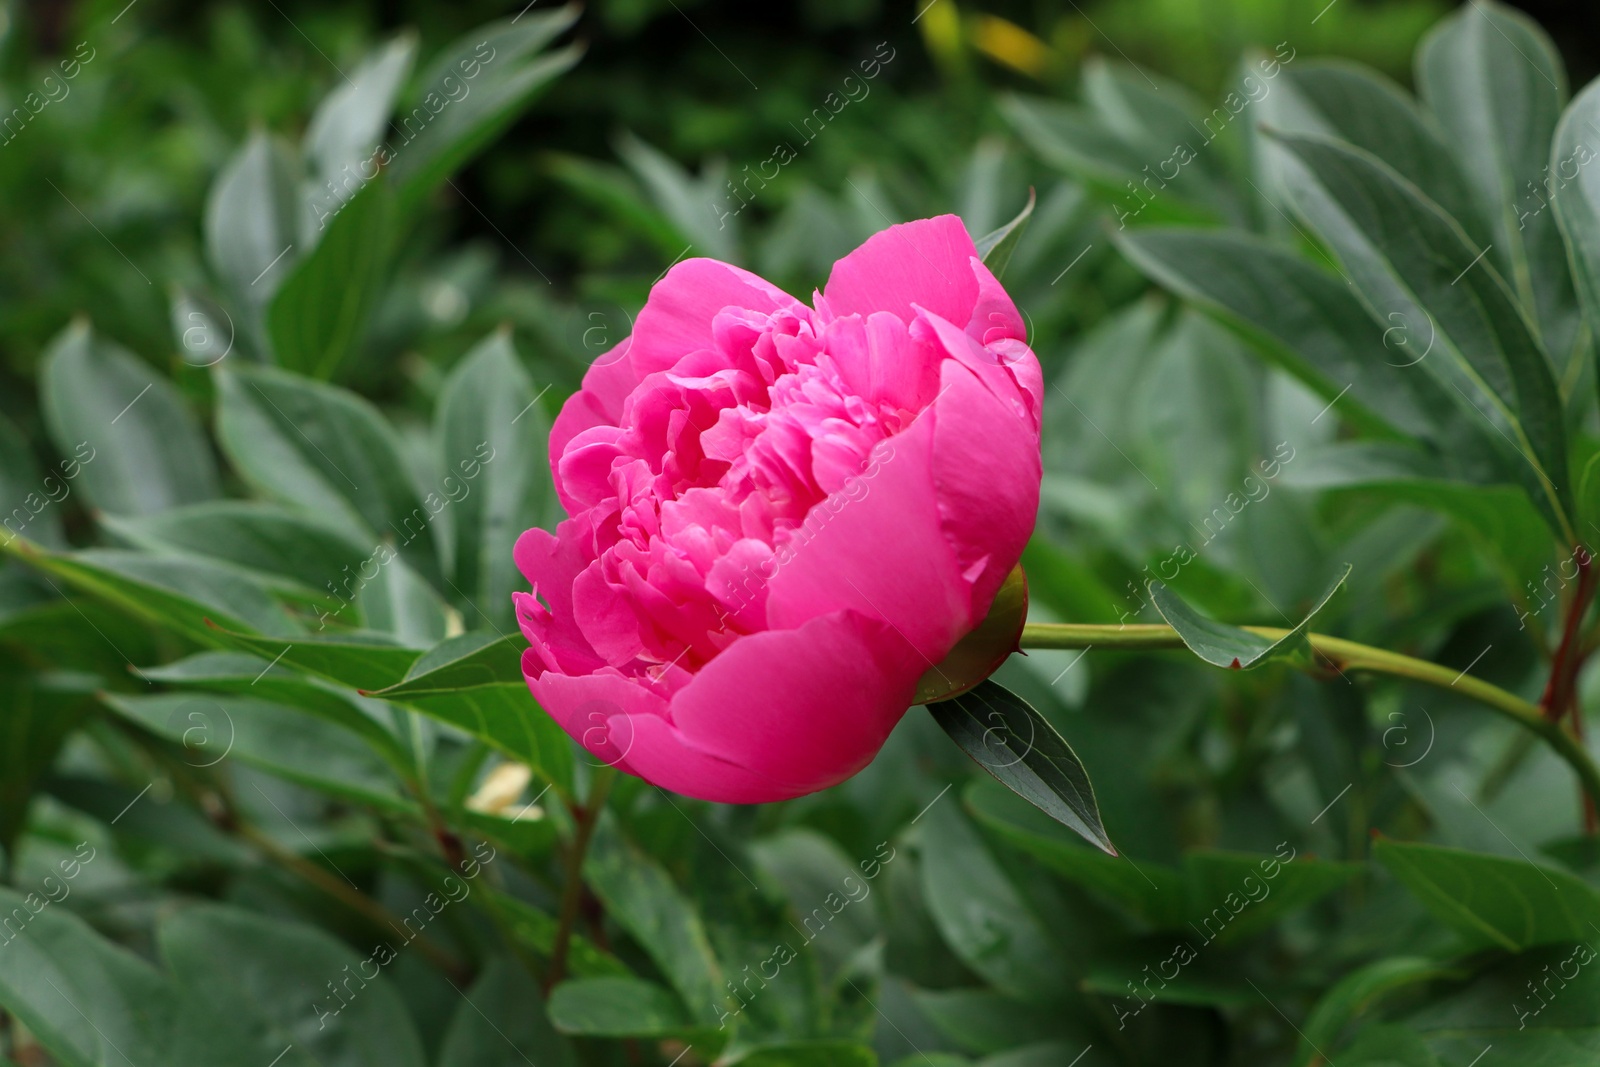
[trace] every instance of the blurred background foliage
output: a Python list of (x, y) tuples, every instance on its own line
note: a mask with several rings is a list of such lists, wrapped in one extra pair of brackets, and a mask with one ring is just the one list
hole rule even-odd
[[(731, 1053), (760, 1064), (986, 1064), (1323, 1063), (1319, 1042), (1348, 1063), (1464, 1064), (1501, 1034), (1507, 1004), (1569, 952), (1565, 925), (1476, 938), (1428, 908), (1372, 857), (1371, 835), (1468, 848), (1539, 915), (1559, 910), (1526, 860), (1563, 864), (1579, 893), (1600, 876), (1569, 774), (1553, 757), (1459, 698), (1280, 670), (1230, 676), (1176, 657), (1040, 652), (1006, 665), (1001, 678), (1058, 723), (1094, 776), (1108, 828), (1130, 860), (1108, 866), (997, 791), (915, 710), (869, 770), (829, 793), (763, 809), (716, 808), (623, 782), (597, 839), (565, 993), (542, 1009), (575, 798), (588, 769), (549, 755), (519, 780), (506, 748), (288, 662), (255, 707), (261, 726), (214, 766), (188, 732), (181, 692), (241, 693), (272, 657), (216, 653), (193, 604), (271, 629), (315, 610), (323, 590), (302, 560), (160, 524), (163, 504), (294, 493), (268, 477), (236, 380), (300, 399), (325, 395), (253, 368), (296, 343), (216, 256), (214, 234), (251, 221), (216, 207), (224, 175), (256, 146), (316, 145), (316, 111), (380, 48), (414, 49), (416, 72), (517, 8), (488, 3), (59, 1), (0, 7), (0, 117), (14, 112), (68, 56), (82, 61), (69, 93), (0, 139), (0, 488), (17, 498), (70, 457), (72, 412), (116, 413), (88, 387), (133, 367), (159, 370), (156, 473), (121, 490), (96, 472), (27, 535), (51, 549), (115, 545), (186, 561), (183, 580), (145, 572), (0, 569), (0, 836), (7, 883), (25, 893), (87, 842), (98, 852), (48, 926), (64, 981), (121, 995), (168, 974), (183, 1015), (217, 1024), (166, 1062), (286, 1063), (709, 1063), (722, 1041), (714, 998), (875, 857), (872, 903), (841, 911), (788, 986), (755, 1000)], [(1080, 3), (827, 0), (773, 6), (689, 0), (597, 0), (581, 9), (523, 8), (582, 57), (403, 211), (361, 202), (383, 240), (379, 262), (288, 260), (361, 311), (358, 331), (307, 340), (301, 367), (375, 403), (374, 449), (422, 485), (457, 404), (531, 396), (539, 411), (508, 444), (543, 463), (539, 436), (590, 360), (622, 339), (654, 280), (685, 254), (731, 259), (804, 296), (836, 258), (890, 222), (955, 210), (978, 235), (1005, 223), (1035, 188), (1039, 205), (1005, 273), (1047, 373), (1045, 505), (1028, 559), (1037, 618), (1150, 619), (1142, 582), (1185, 542), (1202, 548), (1176, 585), (1214, 616), (1273, 625), (1307, 605), (1339, 562), (1356, 569), (1326, 626), (1537, 694), (1560, 606), (1528, 594), (1553, 556), (1525, 500), (1485, 504), (1503, 530), (1383, 493), (1336, 493), (1291, 475), (1314, 449), (1348, 435), (1317, 395), (1266, 364), (1238, 336), (1156, 288), (1112, 241), (1124, 162), (1164, 104), (1119, 112), (1107, 87), (1144, 75), (1162, 101), (1218, 100), (1261, 55), (1349, 58), (1409, 87), (1416, 43), (1452, 6), (1435, 0), (1105, 0)], [(370, 949), (374, 919), (414, 908), (465, 844), (503, 850), (475, 905), (428, 932), (433, 948), (403, 955), (334, 1044), (306, 1000)], [(1243, 122), (1140, 221), (1251, 228), (1307, 253), (1251, 182), (1252, 134)], [(406, 583), (360, 604), (362, 623), (413, 649), (495, 619), (458, 587), (460, 555), (408, 553)], [(1283, 844), (1298, 851), (1281, 893), (1144, 1010), (1133, 986), (1172, 955), (1171, 935)], [(1574, 1064), (1600, 1044), (1600, 982), (1588, 971), (1524, 1063)], [(6, 1020), (17, 1064), (123, 1062), (55, 1005), (58, 1034)], [(1540, 12), (1577, 87), (1599, 64), (1594, 10), (1552, 3)], [(357, 561), (369, 545), (348, 529), (303, 543)], [(15, 971), (16, 950), (0, 946), (0, 992), (31, 1004)], [(545, 489), (527, 487), (513, 518), (551, 522)], [(1252, 500), (1214, 539), (1204, 523), (1239, 491)], [(1258, 498), (1244, 486), (1274, 456), (1286, 474)], [(498, 597), (513, 579), (485, 571), (467, 589)], [(147, 603), (175, 581), (188, 601)], [(132, 998), (118, 1019), (157, 1018)], [(1591, 669), (1581, 706), (1600, 703)]]

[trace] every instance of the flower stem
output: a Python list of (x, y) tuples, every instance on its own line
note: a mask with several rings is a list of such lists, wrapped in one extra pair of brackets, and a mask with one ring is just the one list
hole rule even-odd
[[(1542, 708), (1482, 679), (1433, 663), (1340, 638), (1313, 633), (1307, 639), (1317, 654), (1340, 670), (1355, 670), (1400, 677), (1473, 698), (1543, 739), (1576, 773), (1586, 794), (1600, 804), (1600, 769), (1587, 751), (1561, 722), (1547, 718)], [(1185, 648), (1173, 627), (1162, 624), (1029, 624), (1022, 629), (1021, 648), (1051, 649), (1158, 650)], [(1281, 639), (1290, 631), (1268, 627), (1243, 628), (1269, 640)]]
[(545, 985), (546, 995), (564, 976), (571, 940), (581, 907), (584, 887), (582, 871), (587, 849), (618, 771), (612, 766), (597, 768), (590, 782), (588, 797), (582, 805), (574, 805), (573, 812), (575, 826), (573, 840), (567, 855), (564, 887)]

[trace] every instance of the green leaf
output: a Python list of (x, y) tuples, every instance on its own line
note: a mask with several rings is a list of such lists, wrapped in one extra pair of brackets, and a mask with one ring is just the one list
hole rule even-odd
[(236, 349), (236, 328), (228, 311), (206, 294), (175, 287), (170, 304), (170, 319), (173, 335), (181, 361), (188, 366), (200, 368), (214, 366)]
[(448, 377), (438, 406), (437, 427), (442, 470), (469, 486), (464, 496), (452, 504), (451, 585), (464, 604), (471, 625), (515, 629), (512, 590), (525, 590), (528, 584), (516, 568), (513, 552), (517, 539), (526, 530), (559, 517), (546, 452), (550, 424), (537, 404), (539, 395), (517, 359), (508, 330), (500, 330), (478, 344)]
[[(1137, 951), (1094, 963), (1082, 984), (1086, 991), (1121, 1000), (1126, 1006), (1113, 1005), (1113, 1011), (1120, 1021), (1126, 1015), (1137, 1015), (1140, 998), (1159, 1003), (1235, 1010), (1260, 1003), (1258, 994), (1238, 976), (1239, 957), (1204, 951), (1206, 942), (1193, 936), (1185, 929), (1177, 938), (1149, 938), (1137, 943)], [(1168, 976), (1169, 967), (1177, 973)]]
[(565, 789), (571, 788), (573, 765), (572, 747), (566, 734), (536, 703), (527, 688), (520, 665), (523, 648), (518, 639), (477, 631), (445, 640), (419, 658), (401, 681), (387, 688), (370, 691), (371, 696), (400, 703), (458, 727), (536, 769)]
[(96, 337), (87, 322), (79, 319), (51, 344), (41, 374), (41, 402), (51, 438), (63, 456), (71, 457), (79, 485), (99, 509), (120, 514), (140, 515), (217, 496), (216, 472), (209, 445), (196, 419), (177, 392), (160, 373), (116, 344)]
[(412, 67), (417, 47), (415, 35), (404, 32), (373, 51), (319, 104), (307, 128), (303, 148), (308, 162), (322, 179), (335, 182), (347, 170), (368, 162), (385, 130), (396, 99)]
[(361, 585), (357, 598), (360, 616), (366, 629), (391, 634), (400, 643), (412, 648), (423, 648), (440, 641), (459, 619), (436, 591), (402, 560), (392, 559), (383, 565), (375, 579)]
[(1291, 631), (1275, 640), (1202, 616), (1161, 582), (1152, 580), (1148, 586), (1152, 602), (1188, 648), (1203, 660), (1215, 666), (1233, 669), (1248, 669), (1270, 660), (1301, 652), (1307, 647), (1305, 639), (1315, 619), (1344, 584), (1351, 570), (1347, 563), (1338, 576), (1317, 600), (1313, 607)]
[(410, 760), (405, 748), (385, 723), (392, 717), (388, 708), (379, 702), (343, 693), (331, 686), (254, 655), (239, 652), (207, 651), (158, 667), (144, 668), (144, 677), (169, 686), (249, 696), (291, 706), (355, 734), (386, 755), (392, 765), (405, 765)]
[(1586, 940), (1600, 929), (1600, 893), (1570, 873), (1530, 863), (1440, 846), (1400, 842), (1385, 838), (1376, 841), (1372, 853), (1440, 921), (1473, 945), (1494, 945), (1514, 952), (1550, 942)]
[(118, 550), (100, 549), (71, 553), (52, 553), (19, 538), (0, 547), (53, 579), (65, 581), (69, 586), (98, 597), (126, 613), (205, 644), (218, 643), (209, 619), (235, 631), (280, 635), (299, 633), (299, 625), (244, 571), (197, 557), (160, 556)]
[(1153, 928), (1172, 928), (1184, 921), (1184, 879), (1177, 870), (1162, 864), (1111, 855), (1085, 846), (1082, 841), (1015, 795), (980, 779), (966, 789), (964, 800), (974, 817), (1006, 842), (1036, 858), (1044, 866), (1094, 894), (1098, 899), (1122, 909)]
[(208, 196), (204, 225), (207, 254), (212, 266), (238, 300), (255, 310), (265, 306), (295, 263), (289, 253), (299, 240), (306, 213), (299, 196), (301, 165), (293, 149), (261, 130), (256, 130), (220, 173)]
[(1223, 319), (1257, 345), (1264, 354), (1330, 402), (1339, 401), (1339, 412), (1364, 429), (1393, 429), (1446, 444), (1459, 407), (1431, 377), (1413, 368), (1430, 343), (1426, 329), (1408, 330), (1394, 315), (1380, 325), (1349, 287), (1332, 274), (1257, 237), (1245, 233), (1154, 227), (1122, 232), (1116, 244), (1150, 277)]
[[(1159, 172), (1155, 187), (1161, 194), (1182, 197), (1222, 213), (1231, 206), (1232, 193), (1224, 183), (1220, 153), (1207, 150), (1210, 142), (1220, 136), (1226, 127), (1212, 131), (1206, 121), (1214, 114), (1186, 86), (1132, 66), (1092, 56), (1084, 63), (1082, 91), (1085, 102), (1092, 108), (1102, 128), (1113, 134), (1140, 159), (1131, 177), (1149, 190), (1149, 177)], [(1176, 176), (1168, 178), (1161, 164), (1172, 158), (1178, 145), (1188, 150), (1191, 159), (1178, 166)]]
[(327, 379), (356, 348), (377, 303), (397, 236), (395, 197), (387, 181), (371, 180), (343, 202), (316, 206), (316, 233), (321, 235), (314, 248), (299, 260), (281, 282), (267, 311), (266, 323), (276, 361), (289, 370)]
[(578, 1062), (568, 1042), (553, 1030), (536, 986), (525, 970), (504, 956), (492, 959), (456, 1009), (439, 1053), (437, 1067), (505, 1067), (514, 1055), (541, 1067), (576, 1067)]
[(672, 992), (652, 982), (632, 977), (615, 976), (572, 979), (561, 983), (552, 992), (548, 1006), (550, 1018), (557, 1030), (568, 1034), (598, 1037), (662, 1037), (683, 1035), (695, 1030), (696, 1026)]
[[(1504, 1056), (1504, 1063), (1534, 1067), (1590, 1064), (1600, 1055), (1600, 1022), (1594, 1006), (1600, 1002), (1600, 969), (1594, 966), (1596, 954), (1592, 939), (1531, 950), (1516, 957), (1502, 958), (1450, 996), (1427, 1002), (1396, 1020), (1405, 1031), (1424, 1041), (1441, 1065), (1468, 1064), (1488, 1046), (1495, 1047), (1489, 1057)], [(1342, 1051), (1337, 1063), (1346, 1063)]]
[(585, 879), (605, 906), (608, 914), (640, 945), (671, 982), (687, 1008), (689, 1016), (700, 1023), (715, 1026), (728, 1000), (719, 965), (700, 917), (669, 876), (656, 862), (627, 842), (609, 817), (604, 817), (596, 829), (584, 867)]
[[(366, 543), (381, 537), (398, 544), (403, 555), (427, 577), (436, 573), (431, 522), (448, 503), (432, 493), (426, 510), (409, 478), (395, 433), (369, 402), (343, 389), (274, 370), (237, 368), (217, 372), (220, 400), (217, 435), (234, 466), (253, 484), (287, 505), (337, 525), (351, 537)], [(373, 564), (381, 567), (384, 546), (370, 554)]]
[(573, 743), (556, 723), (533, 699), (525, 683), (481, 687), (432, 695), (416, 695), (402, 698), (398, 701), (433, 718), (450, 723), (533, 768), (570, 793), (573, 780)]
[[(1590, 84), (1572, 102), (1560, 120), (1551, 146), (1548, 175), (1536, 188), (1550, 197), (1553, 213), (1565, 243), (1574, 286), (1593, 335), (1600, 321), (1600, 177), (1592, 164), (1600, 152), (1600, 82)], [(1593, 501), (1595, 497), (1580, 491), (1579, 501)]]
[(1397, 956), (1378, 960), (1348, 973), (1323, 994), (1304, 1024), (1296, 1062), (1297, 1067), (1314, 1067), (1321, 1059), (1320, 1049), (1334, 1049), (1343, 1030), (1387, 994), (1415, 985), (1449, 977), (1454, 973), (1427, 958)]
[(989, 990), (977, 989), (953, 989), (949, 990), (915, 990), (912, 995), (919, 1009), (939, 1031), (964, 1050), (978, 1054), (997, 1053), (1022, 1045), (1077, 1036), (1077, 1030), (1065, 1013), (1054, 1007), (1047, 1009), (1014, 1000)]
[(119, 1067), (170, 1062), (170, 1032), (181, 1015), (173, 990), (164, 975), (134, 954), (105, 940), (65, 907), (54, 905), (39, 893), (22, 894), (0, 886), (0, 1005), (14, 1016), (63, 1067)]
[[(213, 1067), (262, 1067), (294, 1045), (302, 1063), (342, 1067), (424, 1067), (426, 1062), (419, 1038), (402, 1002), (380, 970), (382, 956), (360, 955), (319, 929), (231, 907), (201, 903), (181, 909), (160, 925), (157, 936), (161, 953), (182, 995), (182, 1022), (170, 1054), (147, 1062), (204, 1063)], [(403, 945), (390, 948), (390, 953), (405, 951)]]
[(547, 55), (540, 51), (575, 22), (580, 10), (574, 5), (543, 13), (525, 14), (479, 27), (444, 48), (418, 80), (412, 107), (393, 117), (394, 135), (386, 147), (392, 172), (407, 210), (494, 140), (513, 123), (542, 89), (576, 63), (582, 49), (572, 46)]
[[(1383, 1025), (1366, 1028), (1349, 1047), (1339, 1052), (1340, 1059), (1349, 1067), (1442, 1067), (1423, 1037), (1404, 1027)], [(1318, 1058), (1312, 1062), (1318, 1066), (1325, 1061), (1318, 1053)]]
[(1417, 364), (1459, 396), (1464, 411), (1489, 421), (1503, 440), (1503, 448), (1524, 461), (1514, 466), (1560, 536), (1568, 537), (1572, 512), (1562, 408), (1550, 361), (1523, 312), (1497, 272), (1456, 223), (1420, 192), (1375, 158), (1336, 142), (1278, 134), (1274, 139), (1298, 160), (1286, 177), (1297, 208), (1330, 245), (1376, 319), (1393, 314), (1416, 333), (1426, 322), (1436, 341), (1432, 353)]
[(520, 663), (521, 654), (526, 645), (517, 639), (487, 631), (475, 631), (444, 640), (427, 651), (413, 663), (403, 680), (387, 688), (372, 691), (370, 695), (386, 699), (401, 699), (417, 696), (435, 695), (467, 689), (504, 684), (525, 685)]
[(48, 483), (39, 476), (29, 444), (8, 418), (0, 413), (0, 507), (9, 507), (8, 511), (0, 512), (0, 537), (9, 540), (17, 536), (26, 536), (35, 541), (53, 547), (65, 546), (61, 531), (61, 509), (51, 506), (71, 496), (71, 480), (63, 477), (68, 470), (79, 473), (82, 466), (75, 460), (62, 462), (60, 469), (51, 471)]
[[(533, 906), (510, 896), (495, 894), (496, 906), (507, 916), (508, 924), (519, 941), (546, 958), (550, 957), (556, 937), (557, 923), (555, 918)], [(598, 948), (580, 933), (574, 933), (569, 943), (568, 967), (571, 973), (578, 978), (629, 976), (628, 968), (612, 955)], [(493, 893), (493, 889), (485, 888), (479, 891)]]
[(984, 264), (997, 279), (1002, 277), (1036, 204), (1035, 190), (1030, 187), (1027, 201), (1023, 209), (1012, 220), (976, 241), (975, 245)]
[(1450, 516), (1477, 539), (1484, 549), (1504, 561), (1511, 587), (1521, 588), (1549, 563), (1550, 536), (1547, 524), (1524, 492), (1516, 486), (1475, 484), (1451, 480), (1442, 466), (1433, 458), (1411, 448), (1385, 442), (1346, 441), (1310, 450), (1284, 473), (1284, 486), (1330, 493), (1361, 493), (1397, 503), (1417, 505)]
[(48, 772), (66, 740), (84, 719), (93, 705), (89, 697), (93, 678), (74, 685), (69, 679), (38, 672), (0, 668), (0, 703), (6, 710), (0, 721), (0, 851), (10, 856), (19, 834), (25, 826), (31, 797), (40, 779)]
[(236, 759), (273, 775), (337, 797), (392, 812), (410, 812), (414, 808), (403, 793), (388, 763), (362, 738), (317, 716), (260, 698), (219, 693), (189, 693), (146, 696), (102, 695), (104, 704), (152, 732), (184, 747), (183, 761), (200, 769), (218, 765), (225, 759)]
[(852, 1042), (819, 1040), (760, 1046), (727, 1062), (730, 1067), (825, 1067), (878, 1067), (878, 1056), (870, 1047)]
[(1573, 344), (1580, 321), (1558, 227), (1546, 205), (1552, 139), (1567, 96), (1567, 82), (1559, 54), (1546, 34), (1528, 17), (1492, 0), (1476, 0), (1430, 30), (1416, 53), (1416, 79), (1422, 97), (1443, 126), (1465, 172), (1481, 216), (1490, 224), (1491, 257), (1498, 263), (1521, 302), (1538, 321), (1547, 349), (1563, 357)]
[(154, 552), (192, 553), (289, 579), (321, 595), (343, 596), (336, 587), (356, 574), (369, 552), (348, 536), (314, 519), (270, 505), (243, 501), (221, 500), (168, 509), (156, 515), (133, 517), (102, 516), (101, 524), (112, 534), (141, 549)]
[(697, 179), (670, 157), (633, 135), (625, 134), (617, 139), (617, 152), (640, 182), (655, 205), (697, 253), (726, 261), (739, 260), (734, 231), (719, 218), (720, 206), (729, 201), (725, 168), (720, 162), (709, 164)]
[(1296, 856), (1291, 849), (1290, 859), (1281, 859), (1283, 844), (1274, 857), (1203, 849), (1184, 854), (1184, 872), (1188, 901), (1189, 920), (1208, 942), (1231, 943), (1272, 926), (1284, 916), (1313, 903), (1361, 875), (1365, 868), (1359, 864), (1330, 862)]
[(965, 694), (927, 706), (936, 722), (970, 756), (1002, 784), (1107, 853), (1116, 854), (1102, 824), (1091, 783), (1081, 762), (1053, 726), (1028, 703), (991, 680), (985, 680)]
[[(837, 843), (816, 831), (796, 828), (760, 838), (750, 844), (749, 851), (761, 873), (780, 886), (792, 912), (811, 937), (809, 945), (823, 961), (825, 976), (844, 972), (854, 960), (862, 945), (873, 942), (881, 933), (877, 913), (870, 907), (847, 907), (836, 913), (827, 902), (843, 900), (843, 895), (871, 891), (870, 883)], [(812, 919), (825, 920), (815, 934), (811, 934)]]
[(1070, 995), (1069, 972), (1047, 928), (955, 804), (935, 802), (922, 817), (921, 875), (923, 896), (943, 938), (960, 959), (1002, 993), (1027, 1003), (1053, 1002)]
[(420, 654), (417, 650), (403, 646), (387, 635), (368, 632), (358, 632), (339, 636), (315, 634), (285, 640), (242, 633), (224, 626), (211, 627), (211, 640), (261, 656), (271, 663), (278, 663), (357, 690), (380, 690), (401, 680)]
[(1480, 236), (1482, 226), (1464, 176), (1433, 117), (1424, 115), (1406, 92), (1378, 72), (1347, 60), (1310, 60), (1284, 67), (1273, 90), (1261, 99), (1262, 123), (1283, 132), (1336, 138), (1371, 153), (1427, 194), (1471, 233)]

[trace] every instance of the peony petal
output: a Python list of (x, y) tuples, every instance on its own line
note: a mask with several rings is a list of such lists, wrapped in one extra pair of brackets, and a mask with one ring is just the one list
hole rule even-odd
[(978, 380), (974, 372), (963, 364), (946, 360), (942, 369), (942, 388), (935, 406), (932, 469), (942, 528), (966, 579), (972, 583), (972, 609), (976, 620), (986, 615), (995, 593), (1019, 559), (1036, 523), (1042, 469), (1038, 434)]
[[(555, 535), (536, 527), (520, 535), (514, 549), (514, 561), (533, 586), (534, 594), (512, 593), (522, 631), (551, 670), (586, 672), (597, 668), (601, 661), (575, 624), (572, 593), (574, 579), (589, 565), (581, 546), (593, 536), (588, 517), (564, 521)], [(544, 598), (548, 609), (536, 597)]]
[(552, 671), (539, 671), (526, 652), (523, 658), (523, 669), (530, 691), (542, 707), (576, 741), (594, 756), (597, 761), (637, 775), (628, 760), (635, 741), (633, 725), (637, 720), (658, 719), (667, 713), (667, 697), (609, 667), (587, 675), (570, 675)]
[(885, 311), (909, 322), (914, 316), (914, 302), (954, 322), (965, 324), (971, 318), (979, 293), (979, 285), (969, 264), (978, 252), (958, 216), (946, 215), (893, 226), (875, 235), (835, 264), (822, 294), (828, 308), (834, 316)]
[(927, 666), (923, 658), (886, 624), (847, 610), (816, 618), (795, 630), (770, 631), (741, 638), (704, 668), (671, 699), (670, 713), (679, 748), (643, 744), (644, 738), (665, 739), (665, 732), (643, 723), (635, 724), (639, 742), (627, 757), (635, 772), (667, 788), (708, 799), (735, 782), (725, 775), (702, 779), (711, 760), (741, 769), (744, 802), (785, 799), (827, 788), (856, 773), (874, 757), (909, 705), (918, 679)]
[(1001, 339), (990, 348), (984, 347), (949, 321), (920, 308), (918, 317), (911, 325), (910, 333), (913, 338), (939, 351), (973, 372), (984, 385), (1013, 412), (1013, 419), (1028, 426), (1037, 434), (1040, 426), (1042, 383), (1036, 357), (1025, 345), (1010, 339)]
[(906, 431), (875, 446), (868, 466), (851, 485), (814, 506), (789, 541), (777, 549), (778, 568), (768, 587), (767, 618), (772, 629), (796, 629), (813, 617), (848, 608), (889, 623), (931, 663), (937, 663), (973, 624), (969, 587), (944, 532), (932, 468), (935, 407), (922, 412)]
[(696, 258), (677, 263), (653, 288), (635, 324), (629, 356), (638, 377), (672, 369), (684, 356), (714, 346), (712, 323), (717, 314), (730, 306), (768, 313), (787, 308), (809, 316), (809, 312), (793, 298), (755, 274), (712, 259)]
[(558, 466), (569, 442), (580, 433), (597, 426), (617, 426), (621, 421), (624, 401), (639, 382), (628, 357), (631, 339), (626, 339), (596, 360), (585, 373), (582, 387), (565, 402), (551, 428), (548, 456), (558, 493), (571, 515), (576, 509), (563, 492)]

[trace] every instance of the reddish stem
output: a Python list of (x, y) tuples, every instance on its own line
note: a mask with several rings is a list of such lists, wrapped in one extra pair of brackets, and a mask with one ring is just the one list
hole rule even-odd
[(1581, 636), (1581, 624), (1596, 587), (1596, 573), (1591, 565), (1592, 559), (1586, 548), (1580, 545), (1575, 548), (1574, 555), (1578, 565), (1578, 583), (1564, 623), (1561, 639), (1552, 660), (1551, 672), (1540, 703), (1547, 719), (1557, 721), (1565, 714), (1573, 697), (1573, 689), (1578, 667), (1583, 659), (1578, 653)]

